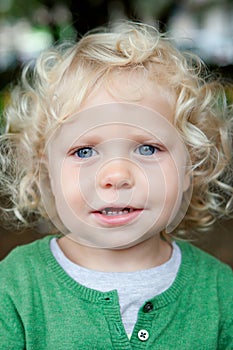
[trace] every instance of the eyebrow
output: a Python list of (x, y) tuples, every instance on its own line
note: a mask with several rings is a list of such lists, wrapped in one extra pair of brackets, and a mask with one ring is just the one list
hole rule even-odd
[(151, 133), (144, 132), (144, 134), (138, 133), (132, 133), (128, 135), (129, 138), (133, 140), (135, 140), (140, 143), (142, 143), (146, 141), (150, 141), (154, 140), (162, 142), (161, 141), (156, 135), (149, 134)]
[(85, 144), (86, 142), (86, 144), (90, 143), (90, 141), (97, 144), (103, 142), (103, 138), (101, 136), (97, 135), (83, 135), (82, 137), (82, 135), (76, 139), (74, 143), (76, 142), (80, 142)]

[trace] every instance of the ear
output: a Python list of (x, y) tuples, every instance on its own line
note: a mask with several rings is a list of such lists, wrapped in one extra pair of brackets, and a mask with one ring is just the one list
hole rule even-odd
[(189, 188), (191, 184), (191, 176), (189, 172), (186, 172), (184, 176), (183, 185), (183, 192), (186, 192)]
[(54, 183), (52, 178), (49, 173), (49, 178), (51, 189), (54, 196)]
[(40, 165), (41, 169), (47, 173), (46, 175), (47, 181), (46, 179), (47, 187), (50, 186), (53, 194), (54, 194), (54, 184), (53, 179), (51, 175), (51, 172), (49, 168), (49, 163), (47, 154), (41, 152), (40, 155)]

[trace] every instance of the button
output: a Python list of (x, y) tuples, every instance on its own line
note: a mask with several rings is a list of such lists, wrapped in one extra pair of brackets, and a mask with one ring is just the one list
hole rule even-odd
[(142, 329), (142, 331), (141, 329), (138, 333), (138, 337), (141, 341), (145, 341), (149, 338), (149, 334), (147, 330)]
[(152, 311), (153, 310), (153, 306), (152, 302), (148, 302), (144, 305), (143, 310), (143, 312), (146, 313), (148, 313)]

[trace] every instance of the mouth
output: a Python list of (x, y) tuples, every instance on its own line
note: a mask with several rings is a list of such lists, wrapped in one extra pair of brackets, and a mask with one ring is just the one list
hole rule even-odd
[(130, 207), (105, 207), (105, 208), (92, 212), (93, 215), (98, 222), (105, 226), (111, 227), (112, 226), (118, 226), (128, 224), (135, 220), (138, 216), (142, 213), (143, 209), (136, 208)]
[(110, 216), (123, 215), (131, 213), (136, 210), (136, 209), (128, 207), (121, 208), (107, 207), (108, 208), (103, 208), (105, 209), (99, 211), (100, 214)]

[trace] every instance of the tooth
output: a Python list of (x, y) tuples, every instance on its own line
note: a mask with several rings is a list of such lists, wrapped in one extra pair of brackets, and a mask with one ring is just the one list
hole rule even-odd
[(121, 215), (131, 213), (135, 210), (132, 208), (124, 208), (120, 209), (120, 208), (118, 209), (110, 208), (106, 208), (104, 209), (100, 212), (104, 215), (112, 216), (117, 215)]

